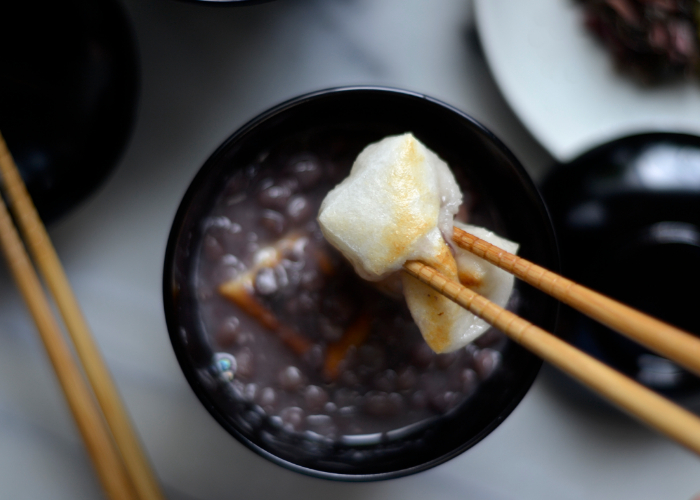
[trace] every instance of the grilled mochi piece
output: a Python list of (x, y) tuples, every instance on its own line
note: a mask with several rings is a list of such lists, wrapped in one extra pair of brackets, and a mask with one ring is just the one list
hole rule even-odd
[[(403, 292), (412, 315), (426, 341), (435, 352), (449, 352), (461, 348), (476, 339), (491, 327), (488, 323), (452, 302), (444, 305), (445, 298), (415, 278), (406, 273), (402, 273)], [(450, 247), (454, 250), (454, 258), (450, 259), (442, 255), (430, 263), (436, 270), (476, 292), (502, 307), (506, 307), (512, 292), (514, 281), (514, 276), (466, 250), (460, 248), (451, 241)], [(516, 253), (520, 246), (516, 243), (501, 237), (486, 228), (465, 224), (455, 221), (455, 226), (496, 246), (510, 253)], [(456, 268), (456, 280), (454, 276), (453, 260)]]
[(370, 281), (378, 281), (401, 269), (405, 260), (428, 260), (437, 255), (444, 244), (439, 225), (451, 235), (453, 218), (461, 203), (462, 195), (447, 164), (410, 134), (388, 137), (377, 143), (367, 146), (358, 156), (348, 177), (328, 193), (321, 205), (318, 220), (325, 237), (334, 246), (351, 262), (359, 275)]
[[(452, 236), (454, 217), (462, 201), (462, 194), (447, 164), (409, 133), (386, 138), (365, 148), (357, 158), (348, 177), (328, 193), (320, 208), (318, 219), (324, 235), (352, 264), (359, 275), (370, 281), (380, 281), (399, 271), (407, 260), (417, 260), (433, 267), (450, 279), (458, 281), (460, 277), (458, 262), (443, 235)], [(403, 292), (412, 315), (428, 345), (437, 353), (448, 352), (464, 346), (486, 330), (472, 314), (409, 275), (402, 273)], [(492, 276), (481, 263), (464, 256), (465, 270), (462, 274), (481, 287), (490, 287), (484, 280)]]

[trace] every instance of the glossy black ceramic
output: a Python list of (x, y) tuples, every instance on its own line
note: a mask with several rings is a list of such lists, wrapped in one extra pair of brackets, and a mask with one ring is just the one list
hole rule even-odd
[[(563, 273), (576, 281), (696, 334), (700, 334), (700, 319), (696, 312), (698, 293), (696, 287), (700, 280), (700, 138), (688, 135), (655, 133), (626, 137), (601, 146), (564, 165), (558, 165), (543, 182), (542, 189), (553, 219), (561, 250)], [(567, 307), (563, 307), (560, 316), (560, 334), (568, 338), (577, 346), (649, 387), (683, 403), (700, 408), (700, 380), (686, 371)]]
[(112, 0), (67, 0), (58, 2), (43, 0), (26, 2), (9, 1), (0, 3), (0, 48), (0, 128), (44, 223), (49, 223), (62, 216), (94, 190), (115, 165), (128, 140), (135, 117), (138, 89), (138, 59), (129, 21), (119, 2)]
[(268, 3), (274, 0), (180, 0), (185, 2), (192, 3), (200, 4), (208, 6), (217, 6), (226, 7), (241, 6), (245, 6), (263, 3)]
[[(277, 141), (303, 131), (335, 129), (362, 130), (376, 140), (388, 135), (411, 131), (455, 169), (463, 169), (478, 195), (490, 198), (497, 209), (494, 215), (502, 235), (521, 243), (521, 255), (552, 269), (558, 268), (556, 244), (547, 212), (538, 192), (523, 168), (502, 143), (480, 124), (465, 114), (427, 96), (404, 91), (378, 88), (342, 88), (322, 91), (297, 98), (275, 107), (238, 130), (211, 156), (196, 176), (181, 203), (171, 230), (164, 265), (164, 301), (166, 318), (173, 347), (183, 371), (200, 400), (222, 426), (245, 445), (263, 456), (290, 469), (319, 477), (349, 480), (371, 480), (395, 477), (421, 471), (443, 462), (473, 446), (500, 424), (526, 393), (538, 372), (542, 361), (515, 344), (508, 344), (504, 350), (502, 365), (464, 404), (426, 428), (376, 444), (356, 447), (337, 443), (322, 450), (306, 450), (303, 445), (284, 447), (271, 440), (264, 421), (253, 427), (240, 415), (246, 409), (230, 401), (214, 382), (211, 350), (200, 328), (192, 284), (194, 261), (201, 235), (201, 221), (210, 211), (232, 169), (242, 168)], [(557, 307), (553, 300), (528, 286), (519, 284), (517, 313), (549, 330), (553, 329)]]

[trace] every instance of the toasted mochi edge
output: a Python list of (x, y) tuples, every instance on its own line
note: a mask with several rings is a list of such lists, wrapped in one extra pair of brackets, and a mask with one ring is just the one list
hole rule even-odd
[[(402, 278), (404, 293), (409, 309), (425, 340), (434, 352), (439, 353), (451, 352), (461, 348), (474, 341), (491, 327), (488, 323), (440, 294), (410, 275), (403, 273)], [(484, 287), (488, 288), (482, 295), (502, 307), (506, 306), (513, 289), (514, 278), (511, 274), (453, 244), (457, 258), (453, 259), (456, 272), (451, 271), (450, 267), (434, 260), (423, 260), (449, 278), (458, 281), (461, 270), (459, 266), (460, 257), (466, 257), (478, 270), (478, 275), (472, 283), (463, 283), (468, 287), (480, 293)], [(486, 228), (454, 222), (454, 225), (511, 253), (517, 252), (518, 244), (497, 235)], [(468, 274), (473, 269), (466, 269)]]
[[(460, 306), (422, 282), (406, 273), (402, 273), (402, 281), (404, 294), (410, 313), (418, 326), (424, 339), (435, 352), (447, 352), (451, 344), (451, 338), (457, 322), (464, 311)], [(454, 280), (458, 279), (457, 265), (449, 247), (437, 228), (428, 236), (435, 250), (427, 257), (419, 260), (429, 265), (448, 278)]]

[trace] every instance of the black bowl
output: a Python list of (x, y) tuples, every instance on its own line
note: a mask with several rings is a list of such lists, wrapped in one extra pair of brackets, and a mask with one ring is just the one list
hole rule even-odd
[(4, 2), (0, 8), (4, 26), (0, 33), (2, 50), (0, 78), (0, 128), (42, 219), (47, 223), (55, 221), (88, 196), (107, 176), (118, 160), (129, 139), (136, 112), (139, 78), (138, 57), (130, 22), (121, 5), (116, 0), (68, 0), (61, 2), (43, 1), (36, 2)]
[[(217, 384), (212, 369), (212, 351), (199, 320), (193, 282), (194, 260), (202, 235), (202, 220), (210, 212), (226, 181), (236, 169), (244, 168), (270, 146), (296, 134), (317, 131), (320, 135), (332, 129), (366, 137), (365, 145), (388, 135), (409, 131), (449, 163), (458, 176), (466, 177), (475, 195), (489, 201), (491, 212), (488, 217), (499, 233), (521, 244), (521, 255), (550, 269), (558, 269), (556, 243), (547, 212), (535, 186), (519, 163), (500, 141), (471, 117), (443, 103), (420, 94), (384, 88), (353, 87), (326, 90), (302, 96), (275, 107), (250, 122), (230, 137), (208, 160), (193, 180), (180, 205), (168, 241), (164, 270), (164, 306), (170, 338), (182, 370), (199, 399), (222, 426), (250, 449), (287, 468), (318, 477), (348, 480), (374, 480), (402, 476), (435, 466), (470, 448), (496, 428), (515, 407), (530, 387), (541, 365), (541, 360), (517, 345), (506, 342), (500, 367), (463, 404), (431, 424), (378, 443), (353, 446), (336, 442), (323, 448), (305, 449), (302, 443), (285, 443), (274, 440), (264, 419), (253, 425), (242, 415), (247, 409), (232, 400)], [(528, 320), (549, 330), (553, 330), (557, 309), (555, 301), (526, 285), (518, 282), (516, 312)]]
[(226, 7), (245, 6), (271, 2), (272, 0), (180, 0), (188, 3), (203, 4), (201, 5), (220, 7)]

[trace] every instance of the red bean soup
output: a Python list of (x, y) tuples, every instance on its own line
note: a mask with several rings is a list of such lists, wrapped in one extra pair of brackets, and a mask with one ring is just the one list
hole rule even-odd
[[(422, 339), (401, 295), (397, 295), (391, 282), (379, 284), (364, 281), (356, 275), (349, 263), (324, 239), (315, 217), (325, 194), (347, 176), (356, 156), (363, 148), (389, 134), (409, 131), (387, 126), (362, 127), (352, 123), (298, 129), (269, 144), (261, 143), (244, 154), (218, 153), (219, 179), (209, 183), (209, 196), (200, 199), (198, 213), (181, 216), (193, 228), (181, 257), (188, 265), (176, 266), (174, 277), (169, 274), (166, 258), (166, 301), (175, 281), (175, 301), (187, 302), (187, 317), (173, 336), (172, 319), (169, 324), (179, 361), (205, 405), (229, 431), (257, 452), (302, 472), (322, 470), (321, 476), (378, 474), (414, 467), (423, 462), (444, 460), (460, 443), (438, 444), (439, 451), (425, 453), (426, 443), (452, 433), (456, 442), (465, 439), (450, 429), (475, 427), (469, 432), (481, 438), (498, 424), (475, 417), (473, 422), (462, 422), (465, 412), (474, 414), (486, 401), (514, 399), (506, 390), (502, 396), (487, 393), (518, 376), (502, 366), (523, 355), (530, 383), (540, 364), (493, 328), (467, 347), (448, 354), (435, 355)], [(470, 223), (485, 226), (513, 239), (493, 202), (469, 175), (469, 169), (458, 161), (451, 165), (466, 199), (458, 217)], [(523, 302), (522, 285), (517, 285), (508, 306), (516, 311)]]

